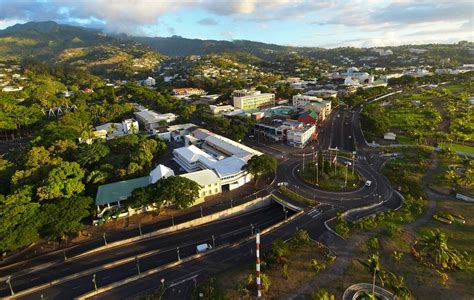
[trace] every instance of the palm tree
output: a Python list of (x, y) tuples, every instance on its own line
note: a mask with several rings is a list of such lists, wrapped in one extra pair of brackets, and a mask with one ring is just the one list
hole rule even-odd
[(359, 260), (360, 263), (366, 268), (367, 272), (371, 274), (373, 278), (372, 279), (372, 295), (375, 295), (375, 283), (376, 277), (377, 275), (382, 284), (382, 286), (384, 285), (383, 276), (381, 268), (381, 266), (378, 253), (374, 253), (376, 254), (371, 254), (368, 258), (367, 262), (366, 262)]
[(461, 253), (455, 249), (449, 248), (447, 243), (448, 239), (446, 234), (437, 230), (435, 231), (430, 231), (422, 237), (421, 242), (423, 243), (423, 247), (420, 252), (423, 255), (428, 256), (434, 259), (437, 265), (441, 266), (442, 269), (450, 269), (460, 267), (463, 261), (464, 257)]

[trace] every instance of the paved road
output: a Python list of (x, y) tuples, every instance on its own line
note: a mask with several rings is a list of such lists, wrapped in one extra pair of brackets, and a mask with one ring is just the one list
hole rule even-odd
[[(177, 246), (182, 258), (195, 254), (195, 245), (203, 243), (208, 243), (212, 245), (212, 238), (214, 234), (216, 246), (228, 243), (233, 243), (245, 237), (250, 236), (252, 228), (250, 224), (263, 229), (283, 220), (284, 216), (281, 206), (276, 204), (247, 214), (174, 233), (160, 236), (134, 243), (106, 250), (82, 257), (53, 264), (46, 269), (30, 270), (25, 274), (13, 274), (12, 279), (13, 288), (17, 292), (74, 274), (81, 274), (76, 278), (19, 298), (30, 299), (39, 299), (42, 293), (50, 299), (67, 299), (85, 293), (91, 289), (91, 284), (92, 273), (97, 273), (97, 285), (104, 285), (127, 277), (136, 274), (137, 270), (135, 256), (140, 256), (139, 263), (141, 270), (143, 271), (177, 260)], [(82, 274), (90, 270), (114, 262), (131, 257), (130, 261), (101, 271), (92, 271), (88, 274)], [(0, 296), (7, 296), (9, 292), (6, 285), (1, 285)]]
[[(167, 285), (172, 287), (168, 288), (163, 299), (189, 299), (194, 286), (193, 278), (197, 278), (200, 283), (205, 278), (209, 276), (214, 276), (219, 273), (237, 265), (246, 265), (255, 262), (255, 242), (253, 239), (241, 243), (235, 247), (207, 255), (201, 259), (188, 262), (172, 269), (163, 271), (143, 279), (120, 287), (99, 295), (92, 299), (121, 299), (135, 296), (138, 290), (145, 294), (151, 290), (156, 288), (161, 284), (160, 281), (163, 277)], [(323, 222), (335, 215), (335, 211), (328, 205), (322, 205), (315, 208), (309, 209), (301, 216), (269, 233), (262, 236), (261, 241), (261, 248), (264, 252), (269, 249), (273, 240), (277, 238), (286, 239), (290, 238), (298, 228), (303, 228), (309, 231), (312, 238), (316, 238), (325, 231)]]

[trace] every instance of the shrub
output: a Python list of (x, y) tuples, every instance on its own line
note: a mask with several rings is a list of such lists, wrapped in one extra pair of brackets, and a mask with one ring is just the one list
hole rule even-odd
[(366, 244), (368, 248), (376, 250), (379, 249), (379, 241), (377, 237), (372, 237), (367, 240)]

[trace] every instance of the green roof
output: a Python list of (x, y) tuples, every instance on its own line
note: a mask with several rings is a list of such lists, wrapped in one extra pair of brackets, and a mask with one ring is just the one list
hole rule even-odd
[(133, 190), (141, 187), (145, 187), (149, 185), (149, 176), (141, 177), (112, 183), (99, 186), (96, 197), (95, 202), (97, 206), (101, 205), (105, 205), (109, 203), (126, 200), (131, 194)]

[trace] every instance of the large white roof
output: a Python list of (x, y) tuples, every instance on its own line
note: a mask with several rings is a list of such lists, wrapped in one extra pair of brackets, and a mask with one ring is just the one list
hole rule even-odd
[(214, 164), (213, 168), (215, 171), (219, 176), (221, 178), (239, 173), (242, 169), (242, 168), (246, 163), (246, 161), (240, 158), (235, 156), (232, 156), (219, 161), (218, 161)]
[(211, 170), (207, 169), (194, 172), (193, 172), (180, 175), (179, 176), (192, 180), (199, 184), (199, 185), (204, 187), (210, 184), (219, 183), (220, 181), (219, 177)]
[(218, 148), (222, 149), (231, 155), (234, 155), (240, 157), (245, 157), (249, 154), (256, 155), (261, 155), (262, 153), (258, 151), (239, 143), (232, 140), (219, 135), (212, 135), (207, 137), (206, 137), (205, 141), (210, 144), (214, 145)]
[(183, 147), (175, 149), (176, 150), (173, 151), (177, 153), (187, 161), (191, 163), (199, 160), (204, 161), (215, 162), (216, 160), (210, 155), (199, 148), (193, 145)]
[(154, 184), (155, 183), (159, 180), (163, 178), (168, 178), (166, 177), (174, 176), (174, 171), (168, 167), (161, 164), (159, 164), (156, 168), (151, 171), (149, 175), (150, 179), (150, 184)]

